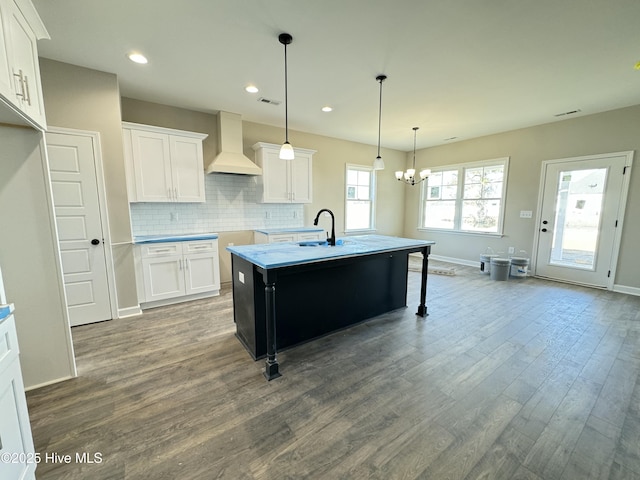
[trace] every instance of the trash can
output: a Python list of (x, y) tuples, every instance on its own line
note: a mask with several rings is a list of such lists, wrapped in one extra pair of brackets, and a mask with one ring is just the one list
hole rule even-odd
[(511, 259), (510, 276), (517, 278), (525, 278), (528, 274), (529, 258), (523, 257), (512, 257)]
[(490, 263), (492, 258), (499, 257), (499, 255), (495, 254), (483, 254), (481, 255), (480, 256), (480, 269), (481, 273), (489, 275), (491, 270), (490, 267), (491, 263)]
[(512, 261), (508, 258), (493, 257), (495, 258), (491, 258), (490, 277), (493, 280), (504, 281), (508, 280), (510, 270), (511, 262)]

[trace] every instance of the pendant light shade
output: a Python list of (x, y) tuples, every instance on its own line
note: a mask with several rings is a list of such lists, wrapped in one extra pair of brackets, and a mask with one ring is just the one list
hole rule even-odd
[(292, 145), (289, 143), (288, 134), (288, 94), (287, 61), (287, 45), (291, 44), (292, 40), (292, 36), (287, 33), (281, 33), (278, 38), (280, 43), (284, 45), (284, 58), (285, 76), (284, 74), (285, 82), (285, 141), (282, 146), (279, 153), (279, 158), (285, 160), (293, 160), (295, 155)]
[(420, 127), (413, 127), (414, 135), (413, 160), (412, 168), (406, 170), (405, 172), (401, 171), (396, 171), (395, 174), (397, 180), (402, 181), (410, 185), (415, 185), (423, 181), (428, 177), (431, 172), (429, 169), (422, 169), (419, 174), (419, 178), (416, 182), (415, 174), (416, 170), (415, 168), (416, 158), (415, 160), (416, 152), (416, 139), (417, 131)]
[(379, 106), (379, 111), (378, 134), (378, 141), (377, 156), (373, 164), (373, 170), (384, 170), (385, 166), (382, 158), (380, 152), (381, 121), (382, 97), (382, 82), (388, 77), (385, 75), (380, 75), (375, 78), (380, 83)]

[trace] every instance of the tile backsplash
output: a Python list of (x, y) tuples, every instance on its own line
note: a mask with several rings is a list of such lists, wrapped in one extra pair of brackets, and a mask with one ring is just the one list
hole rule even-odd
[(250, 176), (226, 174), (205, 174), (205, 185), (206, 203), (130, 203), (132, 230), (133, 236), (164, 234), (181, 234), (251, 230), (265, 228), (276, 228), (303, 227), (304, 215), (303, 204), (268, 204), (258, 203), (258, 189), (255, 177)]

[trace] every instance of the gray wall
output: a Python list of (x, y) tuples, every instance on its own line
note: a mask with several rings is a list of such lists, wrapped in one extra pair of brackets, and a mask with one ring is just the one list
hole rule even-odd
[(44, 100), (48, 124), (53, 126), (100, 132), (110, 231), (112, 243), (117, 244), (112, 246), (119, 311), (125, 311), (138, 305), (136, 291), (135, 275), (131, 239), (130, 217), (127, 196), (121, 124), (120, 99), (118, 83), (116, 75), (102, 72), (41, 58), (40, 63)]
[[(535, 220), (542, 164), (543, 160), (549, 160), (623, 151), (638, 151), (640, 147), (640, 106), (626, 108), (542, 125), (421, 150), (417, 152), (416, 163), (418, 167), (440, 166), (510, 156), (510, 161), (504, 225), (504, 237), (500, 238), (417, 230), (419, 210), (419, 188), (407, 189), (404, 236), (436, 240), (433, 254), (478, 262), (478, 257), (489, 245), (496, 251), (507, 251), (508, 245), (532, 253), (535, 228)], [(630, 173), (630, 186), (615, 284), (640, 289), (640, 257), (636, 250), (640, 240), (640, 176), (638, 169), (639, 158), (634, 158), (635, 164)], [(530, 210), (534, 211), (532, 219), (519, 219), (519, 210)]]
[(57, 247), (57, 235), (53, 220), (53, 208), (45, 148), (41, 133), (29, 128), (0, 126), (0, 218), (3, 228), (0, 237), (0, 262), (8, 301), (14, 303), (16, 308), (15, 317), (20, 349), (20, 357), (25, 387), (28, 388), (72, 377), (76, 374), (71, 336), (64, 298), (59, 251)]

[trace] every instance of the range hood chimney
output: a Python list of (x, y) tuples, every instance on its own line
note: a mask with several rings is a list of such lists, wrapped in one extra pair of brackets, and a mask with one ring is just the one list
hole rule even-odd
[(241, 116), (238, 114), (220, 111), (218, 114), (218, 154), (206, 169), (206, 173), (225, 173), (249, 175), (262, 175), (262, 169), (243, 154), (242, 127), (242, 123)]

